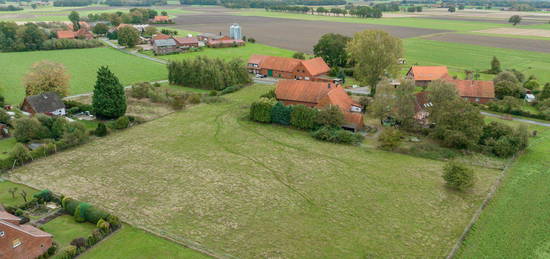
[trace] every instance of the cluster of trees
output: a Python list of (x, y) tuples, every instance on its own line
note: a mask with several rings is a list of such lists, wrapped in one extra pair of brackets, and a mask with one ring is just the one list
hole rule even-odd
[(0, 22), (0, 51), (6, 52), (15, 51), (24, 51), (45, 50), (60, 49), (83, 48), (90, 48), (104, 46), (101, 42), (96, 40), (56, 39), (56, 34), (53, 30), (50, 34), (45, 32), (52, 28), (42, 28), (40, 24), (29, 23), (22, 25), (18, 25), (12, 22)]
[(94, 3), (94, 1), (90, 0), (55, 0), (53, 3), (54, 6), (59, 7), (66, 7), (75, 6), (73, 7), (80, 6), (86, 6), (90, 5)]
[(144, 6), (163, 5), (167, 5), (167, 0), (106, 0), (105, 3), (106, 4), (110, 6)]
[(347, 144), (360, 144), (363, 140), (362, 135), (341, 129), (341, 127), (344, 123), (344, 115), (338, 106), (328, 106), (320, 110), (301, 105), (286, 106), (280, 102), (277, 102), (274, 98), (274, 92), (269, 92), (257, 101), (251, 104), (250, 111), (250, 119), (254, 121), (265, 123), (273, 123), (287, 126), (291, 126), (303, 130), (309, 130), (314, 138), (324, 141)]
[(375, 8), (383, 12), (395, 12), (400, 11), (400, 3), (398, 2), (390, 2), (388, 3), (378, 3), (373, 6)]
[(226, 88), (234, 86), (241, 86), (251, 82), (250, 76), (242, 61), (238, 59), (234, 59), (230, 61), (225, 61), (218, 58), (211, 58), (200, 56), (195, 59), (187, 59), (179, 61), (173, 61), (168, 65), (169, 73), (169, 82), (172, 84), (204, 89), (215, 90), (223, 90)]
[(406, 10), (408, 12), (422, 12), (423, 10), (422, 6), (409, 6), (411, 7), (407, 7)]
[(12, 5), (7, 5), (9, 6), (0, 6), (0, 11), (20, 11), (24, 9), (20, 7), (16, 7)]
[[(345, 0), (288, 0), (284, 1), (260, 0), (223, 0), (219, 3), (225, 7), (230, 8), (267, 8), (275, 6), (288, 5), (316, 6), (341, 5), (347, 4)], [(189, 4), (188, 2), (198, 2), (204, 1), (208, 3), (212, 4), (212, 0), (179, 0), (183, 4)]]
[(308, 13), (322, 15), (327, 15), (344, 16), (348, 15), (355, 16), (362, 18), (382, 18), (382, 11), (376, 7), (364, 6), (357, 6), (346, 9), (336, 7), (332, 8), (319, 7), (315, 8), (310, 8), (306, 6), (284, 5), (276, 5), (264, 8), (268, 11), (286, 12), (303, 13)]
[[(122, 23), (129, 24), (142, 24), (147, 23), (156, 16), (159, 15), (157, 11), (152, 9), (144, 8), (131, 8), (128, 13), (124, 13), (120, 11), (112, 13), (91, 13), (86, 17), (87, 21), (106, 21), (110, 22), (113, 26), (117, 26)], [(161, 13), (163, 15), (167, 15), (166, 10)]]

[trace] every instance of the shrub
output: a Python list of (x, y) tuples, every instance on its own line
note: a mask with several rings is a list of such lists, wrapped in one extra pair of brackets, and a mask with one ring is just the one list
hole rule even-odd
[(63, 117), (59, 117), (54, 120), (50, 129), (50, 134), (52, 138), (56, 139), (56, 140), (61, 138), (67, 128), (68, 122)]
[(312, 133), (312, 136), (317, 139), (329, 142), (345, 144), (351, 144), (356, 145), (360, 144), (363, 140), (363, 136), (359, 134), (355, 134), (349, 131), (337, 128), (324, 126), (318, 130)]
[(57, 251), (58, 246), (56, 242), (53, 242), (51, 247), (49, 248), (48, 248), (47, 252), (47, 256), (53, 256)]
[(76, 256), (78, 252), (77, 247), (72, 245), (68, 245), (70, 246), (65, 247), (62, 251), (60, 255), (62, 259), (68, 259), (72, 258)]
[(102, 219), (101, 219), (97, 222), (96, 227), (105, 232), (108, 232), (110, 229), (110, 224), (106, 221)]
[(172, 109), (176, 110), (181, 110), (185, 107), (186, 101), (184, 97), (185, 96), (176, 96), (171, 99), (171, 104), (170, 102)]
[(53, 198), (53, 194), (50, 190), (46, 189), (43, 190), (39, 192), (34, 194), (33, 197), (34, 198), (38, 200), (40, 202), (48, 202), (52, 200)]
[(84, 203), (79, 203), (75, 210), (74, 215), (73, 214), (75, 221), (80, 223), (85, 222), (85, 218), (81, 215), (84, 213), (80, 212), (86, 208), (82, 208), (81, 205)]
[(209, 96), (217, 96), (218, 95), (217, 91), (213, 90), (212, 89), (209, 93)]
[(199, 104), (201, 102), (201, 98), (199, 94), (198, 94), (192, 93), (194, 94), (189, 95), (186, 100), (187, 103), (194, 104)]
[(80, 202), (71, 198), (66, 197), (62, 199), (62, 207), (64, 208), (65, 212), (71, 215), (74, 215), (76, 210), (76, 209), (80, 203)]
[(114, 230), (119, 228), (122, 224), (122, 223), (119, 218), (113, 215), (109, 215), (106, 220), (110, 224), (112, 229)]
[(18, 142), (22, 142), (25, 143), (31, 140), (36, 139), (40, 139), (44, 137), (48, 137), (49, 134), (49, 130), (43, 126), (41, 124), (36, 118), (19, 118), (15, 122), (14, 136)]
[(121, 117), (120, 117), (111, 124), (111, 127), (114, 129), (119, 129), (117, 130), (125, 129), (129, 127), (130, 122), (127, 116), (123, 116)]
[(260, 122), (269, 123), (272, 121), (271, 114), (271, 112), (273, 108), (273, 101), (269, 99), (265, 98), (261, 98), (259, 101), (252, 103), (251, 107), (250, 108), (250, 119), (256, 121)]
[(85, 127), (82, 123), (78, 122), (71, 122), (66, 125), (63, 135), (63, 136), (59, 143), (60, 148), (63, 149), (79, 145), (85, 142), (88, 138), (87, 132)]
[(106, 125), (102, 122), (100, 122), (97, 126), (95, 130), (94, 131), (95, 136), (102, 137), (106, 136), (108, 133)]
[(443, 178), (448, 186), (455, 189), (460, 190), (465, 190), (473, 186), (474, 182), (474, 174), (473, 170), (469, 168), (464, 165), (457, 162), (451, 161), (445, 165), (443, 174)]
[(18, 164), (22, 164), (32, 159), (32, 157), (29, 150), (23, 144), (19, 143), (17, 143), (13, 148), (11, 152), (10, 153), (10, 157), (16, 160)]
[(87, 209), (84, 213), (84, 217), (86, 220), (87, 221), (91, 223), (96, 224), (101, 220), (103, 219), (103, 220), (108, 218), (109, 214), (104, 211), (97, 208), (93, 206), (89, 207)]
[(338, 128), (342, 126), (344, 123), (344, 116), (342, 112), (338, 106), (333, 105), (329, 105), (321, 109), (317, 115), (317, 122), (321, 125)]
[(261, 98), (265, 98), (272, 99), (276, 98), (275, 90), (273, 89), (271, 90), (266, 93), (262, 95), (261, 94)]
[(278, 102), (273, 106), (272, 111), (272, 122), (275, 123), (283, 125), (290, 125), (291, 115), (292, 109), (290, 106), (286, 106), (281, 103), (282, 102)]
[(235, 92), (241, 89), (241, 87), (237, 86), (232, 86), (228, 87), (224, 89), (220, 92), (220, 95), (223, 95)]
[(381, 149), (388, 150), (393, 150), (398, 147), (401, 141), (401, 134), (397, 129), (391, 128), (386, 128), (380, 135), (378, 138), (379, 146)]
[(78, 250), (79, 249), (84, 248), (86, 245), (86, 240), (82, 237), (77, 238), (73, 239), (70, 243), (71, 244), (69, 245), (76, 246)]
[(292, 107), (291, 116), (291, 125), (297, 128), (301, 129), (310, 130), (316, 128), (316, 123), (318, 111), (316, 109), (312, 108), (302, 105), (297, 105)]
[(10, 117), (4, 109), (0, 109), (0, 123), (9, 124), (11, 119)]
[(144, 83), (140, 83), (132, 86), (129, 92), (130, 92), (130, 96), (137, 99), (147, 98), (149, 93), (152, 89), (152, 87), (150, 83), (146, 82)]

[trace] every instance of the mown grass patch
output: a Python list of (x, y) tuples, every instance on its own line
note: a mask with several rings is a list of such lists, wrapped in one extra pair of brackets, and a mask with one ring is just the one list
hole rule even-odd
[[(0, 178), (0, 204), (4, 206), (18, 206), (26, 203), (20, 194), (21, 191), (25, 191), (28, 195), (27, 198), (30, 200), (33, 194), (37, 192), (35, 189), (19, 184), (4, 180)], [(8, 190), (13, 188), (17, 188), (17, 190), (13, 198), (11, 194)]]
[(83, 259), (98, 259), (109, 258), (113, 259), (138, 258), (156, 258), (160, 259), (183, 258), (210, 258), (200, 253), (167, 240), (156, 236), (139, 229), (124, 224), (122, 228), (80, 256)]
[(548, 258), (550, 254), (550, 237), (548, 229), (550, 229), (550, 206), (550, 197), (547, 192), (550, 181), (550, 130), (546, 130), (534, 141), (523, 156), (510, 168), (500, 188), (494, 198), (484, 210), (479, 220), (475, 225), (463, 244), (459, 254), (458, 258), (483, 258), (489, 255), (493, 258)]
[(64, 64), (68, 72), (71, 76), (69, 94), (76, 94), (92, 92), (95, 82), (97, 69), (101, 66), (109, 66), (110, 70), (117, 75), (123, 85), (126, 85), (138, 82), (163, 80), (167, 78), (167, 70), (164, 65), (151, 61), (120, 52), (110, 48), (95, 48), (93, 49), (79, 49), (63, 50), (20, 52), (0, 53), (0, 78), (2, 78), (1, 86), (7, 102), (15, 105), (21, 103), (25, 95), (25, 91), (23, 83), (23, 77), (29, 70), (34, 63), (44, 60), (48, 60)]
[(54, 241), (58, 243), (58, 248), (60, 250), (69, 245), (72, 240), (76, 238), (83, 237), (85, 238), (90, 235), (95, 228), (95, 225), (87, 222), (81, 223), (76, 222), (73, 216), (69, 215), (62, 215), (50, 221), (42, 226), (43, 230), (53, 235), (54, 237)]
[(273, 87), (255, 85), (226, 96), (227, 102), (215, 104), (202, 104), (109, 136), (80, 147), (31, 163), (10, 173), (9, 178), (39, 186), (48, 186), (51, 190), (85, 201), (92, 201), (131, 224), (146, 228), (165, 235), (193, 240), (212, 250), (240, 257), (363, 257), (367, 256), (390, 257), (411, 257), (444, 256), (486, 194), (499, 171), (476, 167), (477, 186), (469, 192), (459, 193), (446, 188), (441, 177), (443, 162), (382, 151), (364, 146), (354, 147), (317, 141), (304, 132), (281, 126), (254, 123), (246, 119), (250, 103)]

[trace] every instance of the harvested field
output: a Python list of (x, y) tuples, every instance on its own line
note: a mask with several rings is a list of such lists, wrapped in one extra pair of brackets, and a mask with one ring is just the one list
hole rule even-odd
[(476, 185), (470, 192), (460, 193), (445, 188), (441, 174), (444, 163), (378, 150), (367, 146), (355, 147), (316, 141), (308, 133), (274, 125), (254, 123), (246, 119), (250, 103), (273, 87), (255, 85), (227, 96), (228, 102), (208, 105), (202, 104), (103, 138), (86, 145), (39, 160), (9, 173), (8, 178), (91, 202), (116, 214), (129, 223), (177, 238), (192, 240), (212, 250), (242, 258), (411, 258), (444, 257), (487, 192), (499, 172), (484, 168), (476, 168)]
[(518, 38), (498, 37), (477, 35), (471, 34), (463, 34), (450, 33), (446, 34), (434, 35), (426, 38), (426, 39), (445, 42), (462, 43), (479, 45), (498, 48), (502, 48), (519, 50), (523, 50), (539, 52), (543, 52), (550, 53), (550, 45), (547, 40), (524, 39)]
[(226, 14), (203, 14), (201, 15), (184, 15), (178, 16), (175, 20), (178, 25), (174, 26), (177, 28), (195, 31), (216, 33), (220, 32), (224, 33), (228, 33), (228, 24), (234, 23), (238, 23), (242, 26), (244, 35), (255, 38), (260, 43), (307, 53), (312, 53), (312, 49), (322, 35), (332, 32), (352, 36), (357, 32), (369, 29), (377, 29), (386, 31), (397, 37), (404, 38), (416, 37), (431, 34), (445, 32), (447, 31), (442, 30), (415, 28), (383, 25), (344, 23), (321, 21), (311, 21), (263, 17), (255, 16), (238, 16)]
[(481, 33), (498, 34), (515, 35), (524, 36), (529, 36), (546, 37), (550, 37), (550, 30), (538, 29), (530, 29), (510, 28), (498, 28), (494, 29), (490, 29), (478, 31), (475, 31)]

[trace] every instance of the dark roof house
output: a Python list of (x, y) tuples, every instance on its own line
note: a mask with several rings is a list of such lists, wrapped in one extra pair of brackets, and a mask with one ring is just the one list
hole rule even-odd
[(37, 95), (27, 96), (24, 100), (22, 106), (22, 110), (28, 112), (32, 114), (41, 113), (51, 115), (55, 115), (62, 116), (66, 114), (65, 107), (64, 103), (58, 94), (54, 92), (48, 92)]

